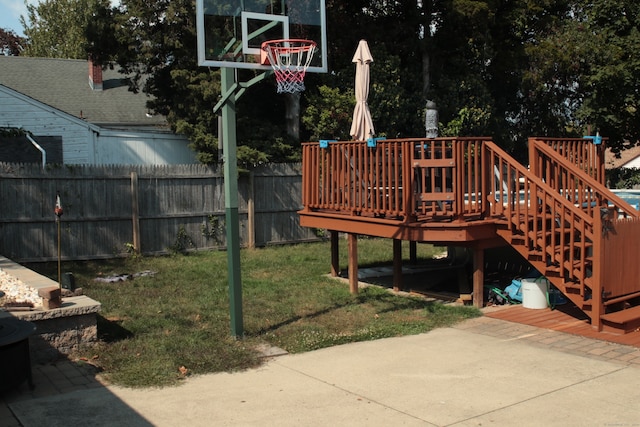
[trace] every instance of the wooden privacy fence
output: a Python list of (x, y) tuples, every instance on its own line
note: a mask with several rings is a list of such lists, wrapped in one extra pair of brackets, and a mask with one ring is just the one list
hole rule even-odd
[[(223, 170), (202, 165), (140, 166), (68, 166), (50, 167), (44, 170), (37, 164), (18, 164), (0, 163), (0, 254), (19, 262), (56, 260), (57, 256), (57, 231), (54, 212), (56, 193), (60, 194), (64, 213), (61, 218), (61, 258), (68, 260), (107, 258), (125, 255), (137, 248), (144, 254), (157, 254), (183, 250), (224, 248), (226, 243)], [(254, 169), (248, 174), (240, 176), (238, 183), (241, 245), (248, 247), (316, 240), (314, 230), (300, 226), (297, 212), (301, 207), (301, 166), (297, 164), (271, 164)]]

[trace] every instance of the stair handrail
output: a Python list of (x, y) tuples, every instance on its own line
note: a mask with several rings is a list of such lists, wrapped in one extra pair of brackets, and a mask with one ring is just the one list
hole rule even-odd
[[(600, 183), (604, 185), (605, 173), (605, 168), (604, 149), (606, 146), (607, 138), (603, 138), (600, 144), (596, 145), (592, 139), (588, 138), (573, 138), (539, 137), (530, 137), (528, 141), (535, 140), (550, 147), (558, 154), (566, 159), (577, 167), (588, 167), (590, 176)], [(533, 147), (530, 143), (529, 158), (533, 158), (531, 148)], [(573, 160), (569, 159), (573, 154)], [(576, 149), (577, 144), (580, 148)]]
[[(542, 152), (559, 163), (560, 165), (586, 183), (591, 189), (596, 191), (596, 199), (600, 198), (603, 201), (613, 202), (614, 207), (618, 212), (622, 210), (624, 214), (633, 217), (640, 217), (640, 212), (635, 209), (605, 186), (588, 174), (580, 169), (575, 167), (575, 165), (543, 142), (535, 139), (531, 139), (529, 144), (533, 143), (533, 154), (537, 150)], [(530, 159), (531, 164), (535, 164), (535, 159)]]
[[(579, 293), (570, 295), (576, 304), (582, 304), (589, 295), (594, 305), (600, 305), (599, 282), (585, 283), (593, 264), (589, 251), (590, 242), (594, 241), (594, 219), (566, 199), (495, 144), (489, 142), (484, 144), (487, 151), (486, 168), (493, 168), (493, 164), (497, 164), (502, 168), (506, 168), (507, 179), (518, 182), (520, 177), (524, 178), (523, 183), (524, 200), (520, 200), (521, 190), (508, 192), (506, 203), (501, 190), (496, 194), (495, 184), (491, 184), (491, 192), (485, 200), (490, 204), (490, 212), (493, 217), (508, 220), (508, 239), (522, 239), (521, 253), (526, 259), (530, 254), (539, 257), (538, 261), (529, 260), (545, 275), (552, 269), (557, 270), (557, 277), (548, 277), (566, 296), (569, 282)], [(528, 222), (532, 218), (548, 218), (552, 221), (539, 221)], [(510, 240), (506, 241), (517, 249), (521, 246)], [(500, 173), (504, 175), (505, 171), (501, 169)]]
[(496, 153), (503, 159), (507, 161), (507, 164), (517, 170), (522, 176), (526, 178), (532, 183), (544, 190), (550, 190), (549, 193), (556, 195), (555, 201), (561, 203), (566, 208), (570, 210), (586, 222), (587, 222), (593, 225), (593, 218), (561, 196), (556, 194), (555, 190), (521, 164), (516, 161), (508, 153), (491, 141), (485, 142), (485, 147)]

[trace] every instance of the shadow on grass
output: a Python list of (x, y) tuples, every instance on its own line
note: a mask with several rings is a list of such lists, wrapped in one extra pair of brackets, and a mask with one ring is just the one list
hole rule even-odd
[(267, 333), (276, 331), (282, 327), (287, 326), (303, 319), (312, 319), (318, 317), (336, 310), (353, 304), (353, 302), (346, 302), (348, 303), (337, 304), (318, 311), (314, 313), (294, 316), (281, 322), (272, 325), (267, 327), (262, 328), (253, 333), (249, 333), (246, 335), (253, 337), (258, 337), (262, 335)]
[(260, 329), (253, 333), (248, 333), (249, 336), (256, 337), (268, 333), (276, 331), (281, 328), (302, 320), (309, 319), (313, 319), (340, 309), (350, 306), (365, 304), (369, 304), (380, 307), (377, 313), (384, 313), (405, 310), (425, 309), (433, 313), (433, 307), (439, 301), (428, 301), (417, 298), (401, 298), (384, 291), (373, 292), (373, 288), (365, 288), (358, 293), (353, 300), (342, 303), (338, 303), (313, 313), (294, 316), (281, 322)]
[(400, 298), (387, 292), (365, 295), (359, 294), (357, 298), (359, 304), (369, 303), (386, 307), (386, 308), (376, 311), (379, 313), (384, 313), (402, 310), (410, 310), (425, 309), (431, 312), (433, 311), (433, 305), (441, 303), (440, 301), (419, 299), (418, 297), (404, 297)]
[(98, 339), (104, 342), (109, 343), (118, 342), (118, 341), (133, 337), (133, 333), (121, 326), (122, 320), (120, 319), (107, 319), (98, 314), (97, 319)]

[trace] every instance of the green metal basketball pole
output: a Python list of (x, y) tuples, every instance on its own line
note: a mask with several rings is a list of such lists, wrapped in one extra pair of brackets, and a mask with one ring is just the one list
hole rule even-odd
[(239, 219), (238, 206), (238, 178), (236, 140), (236, 97), (235, 93), (237, 85), (235, 81), (235, 72), (234, 68), (222, 67), (221, 72), (221, 91), (225, 100), (221, 108), (222, 116), (222, 129), (224, 164), (224, 176), (227, 248), (229, 296), (231, 325), (231, 334), (237, 338), (242, 338), (244, 334), (243, 327), (242, 294), (240, 259)]
[(222, 137), (224, 162), (225, 211), (228, 269), (229, 298), (230, 304), (231, 335), (237, 338), (242, 338), (244, 334), (243, 325), (242, 294), (240, 252), (238, 199), (237, 143), (236, 138), (236, 100), (251, 86), (265, 79), (271, 72), (262, 73), (246, 82), (236, 83), (236, 69), (231, 67), (221, 67), (221, 98), (214, 108), (214, 113), (221, 112), (222, 120)]

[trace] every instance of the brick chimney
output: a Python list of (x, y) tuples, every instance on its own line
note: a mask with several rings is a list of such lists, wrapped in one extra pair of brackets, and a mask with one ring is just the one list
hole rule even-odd
[(94, 64), (93, 60), (89, 57), (89, 85), (93, 90), (98, 91), (102, 91), (103, 89), (102, 66)]

